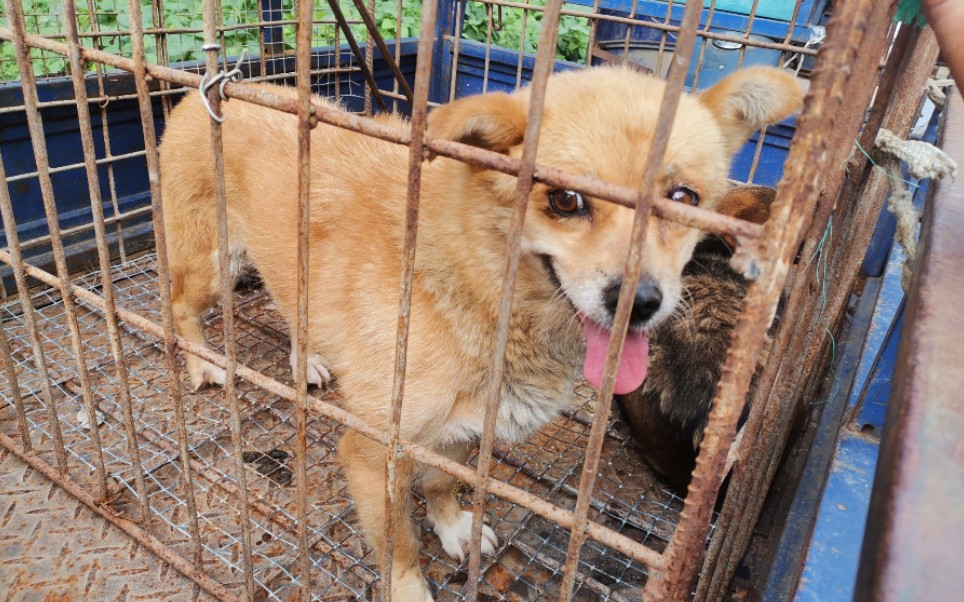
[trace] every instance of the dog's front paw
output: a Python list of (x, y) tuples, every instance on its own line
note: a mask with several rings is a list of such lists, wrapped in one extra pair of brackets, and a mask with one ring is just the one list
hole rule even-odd
[(393, 575), (392, 582), (392, 600), (410, 602), (433, 602), (434, 600), (431, 591), (422, 575), (416, 570), (410, 570), (397, 575)]
[[(322, 357), (318, 354), (309, 352), (306, 364), (306, 370), (307, 384), (321, 387), (327, 385), (332, 379), (330, 372), (325, 366)], [(297, 358), (293, 347), (290, 356), (290, 362), (293, 378), (295, 378), (295, 374)]]
[(226, 371), (223, 369), (197, 357), (189, 356), (187, 362), (187, 369), (192, 387), (196, 391), (206, 385), (217, 385), (224, 386), (226, 378)]
[[(457, 517), (450, 522), (434, 521), (432, 527), (440, 539), (443, 548), (448, 555), (460, 561), (465, 560), (471, 540), (472, 513), (468, 511), (460, 511)], [(490, 556), (494, 555), (499, 543), (494, 531), (487, 525), (483, 524), (481, 548), (483, 554)]]

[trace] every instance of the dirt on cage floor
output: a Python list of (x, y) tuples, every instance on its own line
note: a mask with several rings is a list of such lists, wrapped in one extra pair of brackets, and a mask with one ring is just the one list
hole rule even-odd
[[(262, 600), (294, 599), (298, 589), (295, 491), (292, 476), (295, 432), (293, 404), (239, 379), (238, 391), (243, 413), (243, 441), (249, 490), (255, 578)], [(189, 515), (162, 343), (156, 337), (121, 325), (140, 455), (148, 491), (155, 535), (186, 558), (192, 557)], [(310, 591), (317, 600), (374, 599), (375, 557), (354, 525), (353, 507), (335, 457), (335, 447), (344, 427), (321, 417), (308, 420), (308, 526), (312, 568)], [(237, 593), (244, 591), (237, 489), (228, 423), (230, 412), (220, 388), (184, 394), (192, 480), (194, 484), (205, 571)], [(569, 532), (523, 508), (491, 496), (486, 511), (501, 542), (495, 558), (484, 558), (482, 600), (557, 599)], [(675, 527), (682, 504), (638, 459), (621, 421), (611, 419), (589, 517), (661, 552)], [(585, 406), (595, 391), (584, 385), (573, 392), (576, 411), (556, 419), (523, 444), (497, 446), (492, 475), (564, 508), (573, 509), (591, 417)], [(81, 419), (86, 417), (62, 303), (56, 290), (44, 289), (32, 297), (73, 479), (80, 484), (93, 483), (93, 442)], [(134, 475), (105, 320), (99, 311), (80, 302), (77, 313), (98, 410), (103, 413), (101, 439), (117, 511), (136, 518)], [(264, 291), (245, 289), (235, 295), (238, 361), (283, 382), (290, 382), (287, 329)], [(46, 403), (20, 303), (14, 299), (4, 304), (0, 314), (9, 339), (35, 448), (53, 464), (53, 442)], [(575, 600), (637, 599), (647, 571), (642, 565), (591, 540), (582, 549)], [(114, 268), (112, 275), (118, 305), (160, 322), (155, 258), (149, 254)], [(467, 572), (443, 553), (436, 537), (423, 527), (422, 565), (440, 600), (459, 600)], [(16, 415), (7, 380), (0, 371), (0, 431), (17, 438)], [(209, 339), (216, 348), (221, 343), (220, 313), (212, 311), (205, 317)], [(91, 272), (74, 282), (96, 292), (100, 287), (100, 275)], [(337, 380), (325, 398), (337, 404)], [(423, 525), (424, 511), (419, 504), (415, 518)]]

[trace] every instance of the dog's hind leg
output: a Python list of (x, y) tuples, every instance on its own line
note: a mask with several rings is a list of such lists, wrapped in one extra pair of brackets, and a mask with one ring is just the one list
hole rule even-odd
[[(216, 271), (212, 262), (205, 258), (196, 258), (186, 261), (179, 261), (175, 253), (172, 253), (171, 262), (172, 288), (172, 309), (175, 325), (179, 334), (190, 341), (203, 345), (207, 344), (200, 315), (214, 305), (217, 299), (212, 284), (216, 278)], [(189, 353), (185, 353), (187, 371), (193, 388), (196, 390), (207, 384), (223, 385), (225, 381), (225, 371), (209, 362)]]
[[(427, 520), (439, 538), (446, 553), (461, 562), (467, 555), (471, 537), (472, 512), (463, 510), (456, 497), (457, 479), (433, 467), (426, 467), (421, 479), (422, 490), (427, 502)], [(460, 442), (438, 451), (458, 463), (464, 463), (472, 446), (469, 442)], [(494, 555), (498, 545), (498, 539), (493, 530), (487, 525), (482, 526), (482, 554)]]
[[(386, 448), (355, 431), (348, 430), (339, 444), (338, 452), (352, 496), (357, 504), (357, 511), (367, 538), (373, 545), (380, 562), (384, 558), (386, 535)], [(391, 599), (408, 602), (429, 602), (433, 600), (431, 592), (422, 574), (418, 560), (419, 543), (411, 521), (411, 514), (413, 507), (410, 489), (414, 478), (415, 464), (410, 458), (400, 457), (397, 464), (395, 498), (396, 502), (391, 508), (393, 520), (393, 558), (391, 578)]]

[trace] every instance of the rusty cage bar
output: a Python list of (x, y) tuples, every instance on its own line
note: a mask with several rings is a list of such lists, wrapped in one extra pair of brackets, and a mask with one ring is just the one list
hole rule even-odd
[[(760, 41), (750, 36), (760, 2), (753, 1), (744, 36), (712, 30), (716, 1), (702, 22), (702, 3), (687, 2), (680, 19), (646, 19), (645, 26), (660, 32), (657, 73), (667, 51), (673, 57), (652, 153), (645, 159), (644, 186), (638, 190), (537, 164), (536, 156), (546, 80), (553, 70), (560, 18), (586, 19), (590, 30), (584, 61), (628, 61), (633, 26), (644, 24), (634, 1), (628, 17), (601, 9), (599, 3), (479, 1), (443, 3), (426, 0), (421, 7), (415, 76), (411, 86), (402, 70), (402, 34), (387, 42), (375, 23), (375, 4), (353, 0), (348, 14), (331, 0), (332, 18), (318, 18), (317, 3), (301, 0), (287, 19), (279, 2), (258, 2), (251, 21), (225, 22), (222, 2), (204, 1), (202, 27), (166, 27), (162, 0), (151, 1), (150, 29), (144, 29), (143, 2), (128, 0), (130, 29), (102, 30), (93, 0), (80, 15), (74, 1), (63, 0), (65, 28), (61, 34), (31, 34), (21, 2), (5, 0), (8, 27), (0, 27), (0, 39), (15, 47), (23, 104), (0, 108), (1, 113), (23, 113), (29, 126), (36, 170), (7, 177), (0, 163), (0, 205), (8, 245), (0, 261), (11, 268), (38, 388), (20, 383), (27, 370), (15, 358), (13, 327), (5, 321), (0, 346), (16, 431), (0, 434), (0, 445), (19, 456), (219, 599), (313, 599), (313, 583), (348, 584), (344, 598), (373, 596), (377, 564), (382, 598), (390, 599), (393, 524), (388, 523), (386, 557), (373, 560), (360, 545), (322, 532), (309, 494), (312, 469), (331, 461), (308, 459), (325, 435), (353, 429), (383, 445), (388, 455), (387, 504), (407, 493), (396, 486), (399, 461), (421, 462), (471, 484), (475, 501), (464, 591), (447, 576), (446, 591), (473, 601), (483, 595), (482, 523), (491, 496), (528, 513), (517, 532), (539, 519), (570, 531), (557, 560), (521, 541), (516, 543), (560, 579), (559, 598), (573, 599), (580, 588), (617, 600), (614, 588), (579, 568), (586, 541), (596, 542), (644, 568), (646, 600), (684, 600), (695, 586), (698, 599), (721, 599), (746, 546), (786, 442), (793, 417), (822, 380), (835, 328), (857, 277), (856, 268), (884, 199), (885, 178), (870, 168), (869, 157), (851, 153), (854, 139), (869, 148), (881, 123), (902, 136), (910, 128), (937, 52), (932, 36), (891, 26), (896, 2), (838, 1), (820, 50), (791, 39), (792, 27), (780, 41)], [(646, 223), (650, 215), (732, 238), (739, 244), (733, 264), (757, 275), (748, 287), (687, 494), (661, 550), (592, 517), (604, 515), (608, 504), (594, 499), (602, 464), (616, 371), (639, 275)], [(594, 394), (595, 410), (576, 439), (581, 456), (569, 471), (579, 487), (564, 485), (576, 502), (568, 509), (509, 481), (512, 454), (496, 448), (495, 425), (526, 202), (535, 183), (559, 186), (636, 209), (631, 250), (608, 351), (602, 387)], [(307, 358), (310, 159), (310, 131), (321, 123), (410, 147), (405, 236), (402, 258), (390, 428), (383, 432), (339, 407), (328, 392), (309, 394), (305, 371)], [(400, 438), (423, 160), (433, 154), (517, 176), (483, 430), (474, 468)], [(769, 221), (762, 226), (660, 198), (652, 192), (690, 64), (695, 64), (694, 87), (712, 42), (740, 43), (739, 65), (748, 47), (779, 51), (781, 61), (810, 61), (810, 85)], [(244, 312), (267, 301), (237, 295), (228, 264), (230, 253), (219, 115), (221, 102), (248, 102), (298, 116), (298, 320), (291, 339), (297, 362), (293, 387), (242, 361), (240, 343), (254, 323)], [(180, 337), (173, 328), (153, 100), (161, 97), (166, 118), (174, 96), (191, 87), (205, 90), (212, 110), (211, 140), (219, 224), (221, 354)], [(522, 13), (514, 85), (522, 85), (524, 62), (532, 72), (531, 102), (520, 158), (426, 135), (430, 99), (454, 99), (464, 23), (475, 5), (485, 9), (484, 90), (488, 87), (494, 40), (507, 10)], [(72, 277), (62, 241), (61, 229), (50, 175), (82, 169), (87, 181), (99, 275), (85, 280)], [(280, 438), (294, 450), (294, 497), (280, 498), (275, 484), (262, 485), (244, 450), (249, 416), (294, 427), (289, 435), (262, 434), (265, 447)], [(270, 72), (287, 55), (277, 35), (285, 27), (294, 28), (294, 98), (232, 79), (204, 88), (233, 64), (226, 35), (255, 30), (259, 82), (292, 78), (292, 71)], [(121, 212), (114, 173), (130, 160), (144, 160), (149, 179), (154, 260), (127, 249), (121, 232), (148, 209)], [(76, 103), (84, 161), (52, 166), (46, 152), (43, 112)], [(823, 249), (841, 269), (840, 290), (822, 306), (813, 285), (819, 273), (793, 258), (812, 256), (831, 220), (860, 235), (857, 243), (835, 239)], [(178, 350), (203, 358), (228, 372), (221, 406), (182, 390)], [(41, 188), (49, 235), (21, 243), (17, 233), (14, 184), (35, 178)], [(107, 127), (109, 105), (136, 98), (145, 149), (115, 154)], [(33, 52), (67, 59), (74, 100), (43, 102), (37, 90)], [(41, 325), (49, 321), (36, 304), (38, 284), (65, 313), (71, 348), (50, 359)], [(77, 447), (57, 374), (65, 373), (61, 355), (73, 362), (90, 441)], [(364, 80), (362, 112), (333, 109), (313, 98), (313, 78), (332, 77), (336, 99), (358, 73)], [(789, 298), (756, 390), (744, 437), (734, 446), (738, 421), (781, 293)], [(144, 388), (171, 411), (172, 436), (154, 436), (137, 415)], [(196, 65), (173, 65), (168, 56), (177, 35), (204, 35)], [(155, 307), (131, 305), (128, 287), (147, 286), (122, 271), (134, 265), (157, 284)], [(627, 26), (620, 57), (596, 44), (597, 28), (604, 23)], [(332, 66), (318, 67), (313, 50), (316, 29), (330, 26), (335, 42)], [(163, 367), (150, 383), (137, 375), (128, 352), (135, 347), (156, 357)], [(97, 349), (82, 326), (87, 314), (104, 316), (109, 354)], [(394, 128), (370, 113), (390, 106), (411, 108), (410, 128)], [(132, 73), (136, 93), (111, 96), (109, 69)], [(260, 573), (261, 545), (275, 545), (289, 563)], [(119, 399), (120, 435), (100, 417), (107, 394)], [(25, 259), (24, 248), (50, 244), (54, 270)], [(738, 460), (716, 521), (713, 510), (731, 452)], [(222, 449), (231, 462), (222, 473), (200, 455), (204, 444)], [(130, 468), (119, 469), (115, 444), (102, 441), (102, 430), (123, 439)], [(388, 68), (391, 90), (375, 81), (375, 49)], [(349, 530), (344, 509), (326, 517), (333, 533)], [(130, 39), (130, 54), (104, 51), (104, 40)], [(235, 511), (236, 523), (224, 529), (211, 508)], [(527, 55), (526, 31), (539, 26), (536, 56)], [(187, 516), (187, 529), (171, 524), (169, 503)], [(765, 136), (759, 135), (748, 180), (757, 173)], [(133, 501), (134, 514), (112, 505), (123, 493)], [(401, 0), (390, 8), (400, 31), (404, 17)], [(434, 82), (446, 51), (455, 63)], [(281, 544), (266, 524), (294, 534)], [(364, 55), (351, 28), (367, 31)], [(642, 520), (627, 510), (622, 521), (637, 529)], [(177, 545), (163, 539), (162, 533), (183, 534)], [(95, 143), (95, 122), (104, 130), (100, 148)], [(33, 415), (40, 406), (47, 414), (41, 427)], [(213, 569), (214, 557), (236, 572)], [(101, 168), (107, 176), (109, 194), (101, 191)], [(331, 567), (312, 559), (328, 553)], [(791, 21), (795, 21), (804, 0), (796, 1)], [(105, 195), (114, 212), (104, 217)], [(206, 439), (191, 439), (200, 427)], [(907, 87), (892, 85), (900, 75)]]

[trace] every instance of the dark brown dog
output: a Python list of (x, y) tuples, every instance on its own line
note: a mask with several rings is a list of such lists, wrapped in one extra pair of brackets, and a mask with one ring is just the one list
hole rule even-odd
[[(632, 393), (617, 397), (625, 420), (631, 427), (644, 460), (683, 492), (688, 485), (734, 326), (741, 311), (747, 281), (729, 266), (733, 247), (723, 238), (711, 236), (699, 243), (683, 272), (684, 295), (676, 314), (652, 331), (650, 338), (649, 374), (642, 387)], [(747, 185), (734, 188), (723, 200), (716, 211), (758, 223), (766, 222), (775, 191), (768, 187)], [(740, 420), (741, 426), (748, 412), (747, 406)]]

